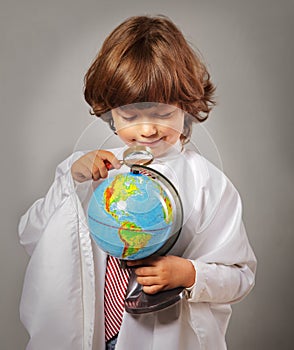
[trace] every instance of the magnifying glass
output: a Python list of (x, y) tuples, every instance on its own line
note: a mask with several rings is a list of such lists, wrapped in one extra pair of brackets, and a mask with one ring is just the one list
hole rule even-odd
[[(119, 160), (121, 164), (124, 164), (128, 166), (128, 167), (132, 167), (134, 165), (147, 165), (151, 163), (153, 161), (154, 157), (150, 148), (146, 146), (142, 146), (138, 145), (136, 146), (132, 146), (124, 151), (123, 156), (123, 160)], [(112, 164), (108, 161), (107, 160), (103, 162), (105, 163), (107, 169), (109, 170), (113, 169), (113, 168)]]

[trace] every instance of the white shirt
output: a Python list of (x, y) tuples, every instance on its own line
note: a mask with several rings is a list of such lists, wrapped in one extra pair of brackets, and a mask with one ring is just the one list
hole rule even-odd
[[(184, 224), (179, 238), (169, 254), (181, 256), (192, 260), (197, 272), (195, 285), (192, 289), (190, 297), (167, 309), (158, 312), (140, 315), (124, 314), (116, 349), (121, 350), (201, 349), (218, 350), (226, 349), (225, 335), (231, 312), (230, 304), (241, 300), (253, 288), (256, 265), (256, 259), (248, 241), (242, 220), (242, 210), (241, 201), (237, 191), (223, 173), (194, 151), (182, 150), (177, 146), (170, 150), (163, 156), (157, 159), (149, 166), (159, 171), (172, 181), (179, 193), (182, 200), (184, 213)], [(91, 181), (75, 186), (70, 171), (72, 163), (81, 156), (81, 152), (72, 155), (57, 167), (55, 180), (45, 197), (36, 201), (21, 219), (19, 226), (20, 241), (31, 256), (26, 272), (20, 308), (21, 319), (30, 335), (27, 350), (104, 350), (104, 317), (103, 304), (106, 255), (91, 241), (85, 213), (93, 189)], [(122, 149), (111, 150), (120, 158)], [(115, 175), (118, 170), (112, 170), (111, 175)]]

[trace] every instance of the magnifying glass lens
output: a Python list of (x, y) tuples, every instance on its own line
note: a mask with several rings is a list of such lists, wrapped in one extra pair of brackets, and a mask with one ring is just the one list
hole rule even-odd
[[(124, 164), (128, 166), (128, 167), (132, 167), (132, 165), (146, 165), (150, 164), (153, 160), (154, 158), (152, 152), (150, 148), (146, 146), (131, 146), (131, 147), (125, 150), (123, 154), (123, 160), (120, 160), (121, 164)], [(104, 162), (108, 170), (109, 170), (113, 169), (112, 165), (109, 161), (105, 160)]]
[(135, 164), (138, 165), (145, 165), (150, 164), (153, 160), (153, 156), (150, 148), (143, 146), (134, 146), (127, 149), (124, 153), (124, 158), (123, 162), (128, 166), (130, 166), (130, 167)]

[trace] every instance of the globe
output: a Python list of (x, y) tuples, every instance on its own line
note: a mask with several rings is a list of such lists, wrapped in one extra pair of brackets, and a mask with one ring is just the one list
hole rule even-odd
[(174, 198), (168, 190), (153, 176), (139, 172), (129, 172), (127, 173), (121, 173), (108, 178), (100, 183), (93, 193), (88, 206), (88, 222), (90, 233), (97, 245), (107, 253), (117, 258), (128, 260), (135, 260), (145, 258), (157, 252), (167, 241), (174, 233), (174, 220), (177, 218)]

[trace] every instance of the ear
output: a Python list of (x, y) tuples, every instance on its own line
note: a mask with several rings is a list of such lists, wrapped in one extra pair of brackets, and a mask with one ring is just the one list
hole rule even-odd
[(113, 118), (111, 117), (108, 121), (109, 125), (111, 129), (112, 130), (113, 130), (115, 134), (117, 134), (116, 129), (115, 127)]
[(182, 133), (180, 138), (183, 144), (189, 142), (191, 136), (192, 130), (192, 118), (189, 114), (185, 113), (184, 120), (184, 124)]

